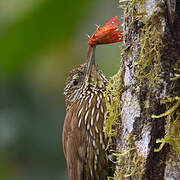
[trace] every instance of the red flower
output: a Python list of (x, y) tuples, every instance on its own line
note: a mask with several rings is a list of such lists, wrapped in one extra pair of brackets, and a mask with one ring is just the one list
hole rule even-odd
[(120, 24), (119, 23), (118, 17), (116, 16), (109, 21), (101, 28), (97, 28), (96, 31), (97, 31), (90, 39), (88, 43), (90, 45), (107, 44), (118, 42), (124, 41), (123, 40), (123, 36), (122, 31), (119, 31), (118, 28)]

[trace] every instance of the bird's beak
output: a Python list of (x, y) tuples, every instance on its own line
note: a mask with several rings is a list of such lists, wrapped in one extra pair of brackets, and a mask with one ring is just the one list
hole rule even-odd
[(87, 64), (87, 68), (86, 75), (87, 79), (89, 79), (91, 72), (92, 67), (95, 65), (95, 52), (96, 46), (90, 46), (89, 48), (88, 55)]

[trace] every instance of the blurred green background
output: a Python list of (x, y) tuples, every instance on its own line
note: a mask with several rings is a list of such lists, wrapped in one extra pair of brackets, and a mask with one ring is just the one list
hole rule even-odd
[[(88, 39), (87, 34), (92, 35), (96, 28), (95, 24), (103, 24), (116, 15), (119, 16), (122, 14), (118, 0), (51, 0), (0, 0), (0, 180), (64, 180), (68, 179), (64, 155), (63, 156), (61, 137), (65, 112), (65, 108), (63, 92), (66, 77), (71, 70), (80, 64), (85, 62), (88, 48)], [(96, 60), (100, 68), (108, 78), (117, 72), (119, 68), (120, 56), (120, 43), (97, 47), (96, 56)]]

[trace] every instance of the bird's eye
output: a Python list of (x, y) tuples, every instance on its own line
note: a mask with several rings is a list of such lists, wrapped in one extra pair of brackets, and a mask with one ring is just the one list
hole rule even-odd
[(76, 86), (78, 85), (79, 81), (80, 80), (76, 79), (74, 80), (73, 81), (73, 85)]

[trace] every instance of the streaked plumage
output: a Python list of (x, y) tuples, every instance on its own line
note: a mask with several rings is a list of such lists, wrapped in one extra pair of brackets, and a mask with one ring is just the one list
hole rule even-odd
[(103, 124), (104, 126), (106, 108), (105, 101), (105, 97), (106, 87), (108, 82), (102, 73), (100, 72), (95, 64), (95, 46), (89, 48), (88, 57), (86, 64), (81, 65), (70, 73), (67, 79), (65, 90), (64, 92), (66, 100), (66, 114), (63, 131), (63, 145), (64, 153), (66, 158), (68, 170), (69, 180), (103, 180), (107, 179), (107, 176), (111, 175), (112, 170), (110, 166), (110, 162), (107, 157), (107, 153), (105, 149), (107, 141), (103, 132)]

